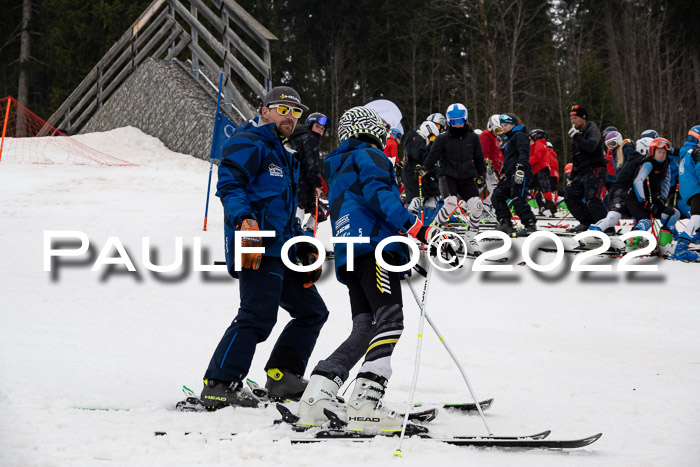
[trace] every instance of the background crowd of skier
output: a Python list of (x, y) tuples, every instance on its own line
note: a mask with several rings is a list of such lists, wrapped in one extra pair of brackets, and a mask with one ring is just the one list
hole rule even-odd
[[(299, 401), (297, 425), (302, 428), (327, 424), (329, 409), (353, 432), (363, 431), (400, 433), (404, 419), (384, 405), (384, 395), (392, 372), (391, 357), (404, 329), (400, 274), (391, 268), (409, 262), (405, 245), (394, 242), (385, 247), (381, 259), (374, 255), (380, 242), (401, 233), (427, 245), (442, 235), (456, 216), (465, 230), (474, 234), (487, 224), (511, 235), (527, 235), (537, 230), (537, 215), (552, 216), (565, 207), (578, 222), (571, 232), (593, 230), (613, 235), (621, 216), (633, 217), (636, 230), (648, 230), (655, 218), (662, 222), (658, 241), (677, 241), (674, 259), (698, 262), (698, 255), (687, 247), (699, 238), (700, 216), (700, 126), (693, 126), (681, 148), (647, 129), (635, 143), (610, 126), (602, 134), (581, 105), (573, 105), (569, 110), (572, 163), (565, 168), (566, 182), (560, 183), (558, 158), (543, 129), (528, 130), (515, 113), (491, 115), (484, 131), (476, 130), (469, 121), (467, 107), (460, 103), (451, 104), (444, 114), (432, 113), (416, 129), (404, 133), (390, 126), (375, 109), (360, 105), (344, 111), (338, 123), (339, 146), (321, 159), (318, 145), (332, 122), (318, 111), (298, 123), (307, 108), (294, 89), (278, 85), (262, 100), (261, 115), (240, 125), (224, 145), (216, 190), (224, 209), (227, 269), (239, 281), (240, 303), (238, 313), (216, 347), (204, 376), (201, 404), (212, 411), (229, 405), (259, 407), (264, 399)], [(328, 217), (334, 238), (365, 238), (366, 242), (351, 245), (338, 240), (334, 245), (336, 279), (347, 287), (352, 323), (350, 334), (333, 352), (314, 366), (308, 382), (304, 377), (311, 353), (330, 312), (315, 285), (322, 273), (318, 249), (310, 242), (298, 242), (288, 251), (282, 246), (290, 239), (307, 234), (315, 235), (319, 223)], [(244, 386), (257, 344), (267, 339), (275, 325), (280, 306), (292, 316), (279, 337), (266, 364), (267, 381), (264, 395)], [(362, 359), (351, 396), (345, 403), (336, 394)], [(308, 268), (306, 272), (293, 271), (283, 266), (282, 255)], [(674, 228), (681, 215), (690, 218), (681, 234)], [(241, 251), (236, 252), (236, 232), (242, 232)], [(409, 435), (424, 431), (424, 427), (409, 425)], [(260, 230), (275, 231), (273, 236), (259, 236)], [(514, 214), (519, 217), (520, 229), (513, 222)]]

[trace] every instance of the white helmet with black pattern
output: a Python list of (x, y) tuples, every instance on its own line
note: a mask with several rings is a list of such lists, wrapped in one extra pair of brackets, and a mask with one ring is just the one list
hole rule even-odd
[(431, 121), (425, 121), (418, 127), (417, 133), (422, 137), (428, 142), (433, 141), (440, 133), (440, 131), (435, 123)]
[(362, 106), (357, 106), (346, 111), (339, 120), (338, 127), (339, 140), (342, 142), (352, 137), (366, 137), (377, 144), (381, 150), (386, 146), (387, 132), (382, 118), (375, 110)]

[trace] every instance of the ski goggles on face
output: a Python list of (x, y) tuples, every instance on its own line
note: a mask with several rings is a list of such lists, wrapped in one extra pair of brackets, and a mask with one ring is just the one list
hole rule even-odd
[[(324, 126), (325, 128), (328, 122), (328, 118), (324, 116), (323, 117), (319, 117), (314, 123), (319, 123), (317, 124)], [(294, 117), (294, 114), (293, 115)]]
[(274, 104), (267, 107), (270, 109), (276, 109), (279, 115), (284, 116), (288, 114), (291, 111), (293, 117), (298, 119), (302, 115), (303, 111), (302, 109), (297, 107), (293, 107), (283, 104)]
[(613, 148), (617, 146), (618, 145), (616, 140), (613, 139), (606, 141), (606, 143), (605, 143), (608, 148)]
[(428, 136), (429, 141), (431, 142), (435, 140), (437, 136), (432, 134)]
[(464, 118), (453, 118), (455, 119), (450, 118), (449, 121), (450, 126), (465, 125), (466, 123), (466, 119)]

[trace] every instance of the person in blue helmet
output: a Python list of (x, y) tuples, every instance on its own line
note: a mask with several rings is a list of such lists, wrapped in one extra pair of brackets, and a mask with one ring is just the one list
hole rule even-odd
[[(296, 151), (295, 157), (300, 163), (300, 168), (298, 190), (298, 205), (296, 214), (305, 231), (313, 231), (316, 220), (316, 198), (322, 194), (321, 167), (321, 159), (319, 151), (320, 142), (325, 132), (330, 126), (330, 120), (323, 114), (317, 112), (309, 115), (304, 124), (297, 124), (289, 140), (290, 147)], [(323, 209), (319, 209), (319, 216), (318, 221), (323, 222), (326, 218)]]
[(681, 261), (700, 262), (700, 254), (689, 250), (689, 245), (694, 241), (700, 241), (700, 125), (695, 125), (689, 131), (687, 139), (680, 151), (681, 161), (679, 165), (679, 190), (682, 197), (690, 207), (690, 219), (685, 226), (684, 231), (680, 233), (674, 253), (673, 258)]
[[(346, 340), (330, 355), (318, 363), (312, 372), (307, 388), (298, 404), (299, 425), (316, 426), (328, 421), (323, 409), (329, 409), (348, 422), (347, 429), (351, 431), (401, 432), (403, 417), (383, 405), (383, 396), (392, 373), (391, 358), (403, 330), (403, 318), (400, 273), (388, 270), (376, 260), (375, 250), (380, 242), (389, 237), (407, 234), (424, 243), (429, 243), (440, 231), (435, 227), (427, 227), (403, 206), (399, 194), (394, 167), (382, 151), (386, 143), (386, 132), (379, 114), (371, 108), (359, 106), (348, 110), (340, 117), (338, 132), (341, 145), (324, 158), (324, 178), (328, 181), (331, 225), (334, 237), (362, 237), (370, 241), (352, 245), (338, 242), (334, 245), (336, 278), (348, 288), (352, 318), (352, 330)], [(384, 247), (383, 258), (387, 265), (398, 266), (408, 263), (408, 252), (405, 244), (393, 242)], [(345, 406), (338, 401), (337, 392), (348, 378), (350, 370), (364, 357), (352, 393)]]
[[(280, 85), (270, 90), (263, 100), (261, 115), (239, 126), (225, 144), (222, 153), (223, 158), (218, 170), (217, 194), (224, 208), (225, 251), (228, 271), (239, 280), (240, 306), (236, 316), (218, 343), (205, 374), (201, 399), (206, 409), (213, 410), (228, 406), (258, 407), (260, 400), (242, 383), (249, 370), (257, 344), (266, 340), (276, 323), (279, 307), (285, 309), (292, 318), (280, 335), (264, 368), (267, 373), (266, 387), (272, 399), (298, 399), (306, 386), (303, 375), (321, 329), (328, 317), (326, 305), (313, 284), (320, 277), (321, 269), (305, 273), (295, 272), (285, 267), (281, 258), (282, 247), (287, 240), (303, 234), (296, 217), (297, 191), (299, 163), (285, 145), (303, 111), (307, 110), (295, 89)], [(291, 259), (305, 265), (315, 264), (318, 254), (316, 247), (304, 241), (290, 251)], [(236, 232), (244, 233), (240, 247), (265, 247), (264, 253), (237, 251)], [(273, 238), (256, 235), (257, 231), (274, 231)]]
[(439, 135), (432, 144), (427, 157), (422, 165), (422, 172), (437, 172), (439, 191), (445, 203), (436, 216), (435, 222), (441, 225), (445, 225), (453, 214), (465, 216), (470, 230), (476, 232), (479, 228), (483, 207), (476, 179), (484, 179), (486, 175), (486, 166), (479, 138), (468, 120), (468, 109), (461, 103), (450, 104), (446, 112), (448, 126), (446, 132)]
[(516, 235), (512, 220), (512, 215), (508, 204), (509, 199), (524, 228), (523, 235), (537, 231), (536, 218), (525, 198), (529, 195), (528, 186), (532, 181), (533, 175), (530, 163), (530, 139), (526, 129), (518, 117), (514, 114), (504, 114), (499, 117), (501, 127), (503, 131), (501, 149), (503, 156), (503, 165), (501, 171), (501, 178), (492, 196), (492, 201), (498, 222), (497, 228), (509, 235)]

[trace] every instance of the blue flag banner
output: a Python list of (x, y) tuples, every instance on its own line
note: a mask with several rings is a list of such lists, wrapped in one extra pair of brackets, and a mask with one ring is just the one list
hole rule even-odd
[(215, 119), (212, 144), (210, 157), (213, 159), (221, 159), (222, 148), (226, 141), (233, 133), (237, 126), (224, 115), (217, 111)]

